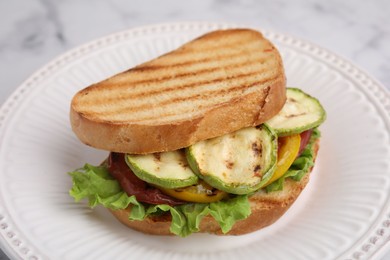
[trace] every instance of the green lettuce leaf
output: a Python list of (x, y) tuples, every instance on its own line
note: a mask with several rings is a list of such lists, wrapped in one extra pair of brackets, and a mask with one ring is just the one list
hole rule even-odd
[(210, 213), (219, 224), (223, 233), (227, 233), (233, 226), (237, 220), (246, 219), (251, 213), (250, 205), (249, 202), (248, 195), (241, 195), (225, 201), (221, 201), (213, 203), (210, 203)]
[(291, 178), (296, 181), (300, 181), (314, 164), (314, 156), (313, 145), (320, 136), (320, 132), (316, 127), (312, 133), (311, 139), (310, 139), (309, 143), (298, 158), (296, 158), (294, 162), (282, 177), (265, 187), (267, 192), (283, 190), (283, 185), (286, 178)]
[[(84, 167), (69, 173), (73, 181), (73, 186), (69, 192), (76, 202), (88, 198), (89, 206), (93, 208), (99, 205), (115, 210), (120, 209), (124, 209), (131, 205), (132, 209), (128, 219), (135, 221), (144, 219), (148, 216), (154, 214), (160, 214), (163, 212), (170, 212), (172, 219), (170, 230), (173, 234), (183, 237), (199, 231), (200, 222), (204, 216), (211, 215), (218, 222), (223, 233), (229, 232), (235, 223), (239, 220), (247, 218), (251, 213), (248, 195), (240, 195), (229, 199), (207, 204), (197, 203), (190, 203), (173, 207), (165, 204), (159, 205), (151, 205), (138, 202), (135, 196), (128, 196), (122, 189), (119, 184), (109, 173), (105, 166), (93, 166), (87, 163)], [(266, 187), (267, 192), (281, 190), (285, 179), (290, 178), (299, 181), (313, 164), (313, 153), (312, 146), (315, 140), (319, 138), (320, 132), (315, 128), (308, 146), (294, 162), (288, 171), (278, 180), (272, 183)]]
[(161, 214), (161, 212), (170, 212), (172, 219), (170, 231), (179, 236), (184, 237), (199, 231), (200, 223), (203, 217), (210, 215), (216, 219), (224, 233), (228, 232), (232, 228), (236, 221), (247, 218), (251, 213), (249, 201), (247, 195), (243, 195), (237, 196), (228, 200), (206, 204), (200, 203), (190, 203), (173, 207), (165, 204), (159, 205), (151, 205), (138, 202), (134, 196), (128, 196), (121, 188), (119, 184), (109, 173), (105, 166), (94, 166), (87, 164), (82, 168), (69, 173), (73, 181), (73, 186), (69, 193), (77, 201), (84, 199), (88, 199), (90, 208), (99, 205), (115, 210), (120, 209), (124, 209), (131, 205), (132, 209), (128, 219), (133, 220), (142, 220), (152, 214)]

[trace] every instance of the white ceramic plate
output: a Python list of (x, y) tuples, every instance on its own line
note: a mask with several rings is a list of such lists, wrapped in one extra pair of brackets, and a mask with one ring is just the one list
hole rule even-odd
[(243, 258), (268, 259), (355, 259), (370, 258), (379, 254), (384, 248), (390, 232), (390, 102), (389, 93), (369, 76), (345, 60), (315, 45), (281, 34), (269, 31), (265, 33), (279, 48), (283, 56), (289, 85), (298, 86), (320, 99), (327, 111), (328, 118), (321, 128), (323, 135), (317, 163), (308, 186), (293, 206), (276, 224), (252, 234), (236, 237), (220, 237), (204, 234), (196, 234), (186, 238), (148, 236), (126, 228), (118, 222), (103, 208), (89, 209), (85, 202), (76, 204), (68, 194), (72, 181), (66, 173), (88, 162), (97, 164), (108, 154), (82, 145), (73, 134), (69, 126), (68, 113), (71, 97), (81, 88), (170, 50), (184, 42), (213, 29), (230, 27), (226, 25), (203, 23), (179, 23), (133, 29), (108, 36), (75, 49), (56, 59), (33, 75), (9, 98), (0, 111), (0, 242), (10, 257), (28, 259), (235, 259)]

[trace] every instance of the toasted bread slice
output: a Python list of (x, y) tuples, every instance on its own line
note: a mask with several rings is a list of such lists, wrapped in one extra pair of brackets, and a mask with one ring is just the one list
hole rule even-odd
[[(309, 181), (310, 175), (312, 167), (307, 174), (300, 181), (296, 181), (286, 178), (283, 190), (266, 193), (265, 191), (261, 190), (253, 194), (249, 199), (252, 213), (248, 218), (238, 221), (226, 235), (240, 235), (250, 233), (256, 231), (272, 224), (280, 218), (290, 207), (298, 197)], [(144, 233), (156, 235), (173, 235), (170, 231), (171, 220), (171, 216), (168, 214), (152, 217), (148, 217), (142, 221), (133, 221), (129, 220), (129, 215), (132, 207), (121, 210), (110, 210), (115, 217), (126, 226)], [(223, 235), (219, 225), (212, 216), (208, 215), (203, 218), (200, 223), (200, 233), (211, 233), (219, 235)], [(313, 147), (315, 158), (319, 149), (319, 140), (318, 138)]]
[(276, 114), (282, 107), (285, 102), (285, 75), (280, 54), (273, 44), (256, 31), (247, 29), (231, 29), (211, 32), (196, 39), (171, 52), (100, 82), (92, 85), (77, 93), (72, 100), (70, 116), (73, 130), (81, 141), (96, 148), (117, 152), (139, 154), (174, 150), (188, 146), (198, 141), (218, 136), (249, 126), (257, 125), (264, 122)]

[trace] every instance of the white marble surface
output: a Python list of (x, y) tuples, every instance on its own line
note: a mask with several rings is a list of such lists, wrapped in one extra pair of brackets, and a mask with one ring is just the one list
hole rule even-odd
[(342, 55), (367, 71), (390, 89), (390, 18), (390, 0), (327, 0), (307, 0), (289, 1), (285, 0), (267, 1), (243, 0), (205, 0), (201, 1), (157, 0), (152, 1), (148, 0), (59, 0), (0, 0), (0, 77), (1, 81), (0, 94), (0, 105), (15, 88), (33, 72), (58, 55), (78, 45), (113, 32), (140, 25), (176, 21), (225, 21), (253, 25), (286, 33), (308, 40)]
[[(185, 1), (175, 0), (59, 0), (0, 0), (0, 104), (30, 75), (46, 63), (67, 50), (107, 34), (137, 26), (157, 23), (179, 21), (208, 21), (246, 24), (289, 34), (315, 43), (345, 57), (372, 75), (390, 90), (390, 0), (327, 0), (299, 0), (295, 1), (281, 0), (270, 1), (240, 0), (189, 0)], [(0, 259), (6, 259), (0, 251)], [(382, 258), (390, 259), (390, 253)]]

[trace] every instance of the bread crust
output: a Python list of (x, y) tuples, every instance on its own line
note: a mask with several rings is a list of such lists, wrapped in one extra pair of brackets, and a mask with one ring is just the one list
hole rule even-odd
[[(263, 191), (259, 191), (249, 198), (252, 213), (248, 218), (238, 221), (228, 233), (223, 234), (217, 222), (213, 217), (209, 215), (204, 217), (201, 221), (200, 226), (200, 233), (209, 233), (219, 235), (241, 235), (253, 232), (259, 230), (276, 222), (290, 207), (298, 197), (309, 181), (311, 170), (312, 172), (313, 166), (309, 171), (299, 182), (289, 179), (285, 180), (283, 191), (278, 191), (267, 193)], [(131, 206), (126, 209), (120, 210), (110, 210), (113, 215), (122, 223), (128, 227), (147, 234), (160, 235), (173, 235), (170, 231), (171, 219), (169, 214), (156, 217), (148, 217), (141, 221), (132, 221), (128, 219), (131, 210)], [(315, 160), (319, 149), (319, 139), (317, 139), (313, 147), (314, 155)]]
[(242, 97), (214, 108), (201, 116), (196, 118), (191, 118), (185, 121), (155, 125), (134, 123), (124, 124), (116, 124), (105, 122), (100, 122), (88, 119), (73, 109), (71, 109), (71, 120), (72, 128), (82, 142), (95, 148), (121, 153), (142, 154), (175, 150), (187, 147), (199, 141), (223, 135), (235, 131), (244, 127), (255, 126), (261, 124), (274, 116), (281, 108), (284, 104), (285, 100), (285, 82), (278, 82), (262, 91), (248, 95)]
[[(122, 153), (141, 154), (176, 150), (193, 144), (199, 141), (223, 135), (245, 127), (258, 125), (266, 121), (279, 112), (286, 100), (286, 83), (282, 61), (279, 52), (267, 39), (267, 53), (271, 53), (274, 66), (269, 69), (274, 71), (277, 77), (255, 92), (248, 93), (244, 92), (239, 96), (226, 102), (210, 107), (199, 115), (183, 120), (166, 121), (155, 123), (139, 121), (119, 122), (99, 119), (86, 114), (79, 109), (80, 97), (88, 93), (81, 91), (73, 98), (70, 110), (70, 119), (73, 131), (82, 142), (95, 148)], [(234, 32), (234, 30), (212, 32), (197, 39), (198, 41), (206, 37), (223, 37)], [(248, 30), (257, 37), (263, 37), (259, 32)], [(165, 60), (174, 51), (162, 56)], [(97, 83), (89, 88), (95, 88), (101, 83)], [(148, 62), (135, 68), (147, 66)], [(127, 72), (131, 78), (131, 69)], [(110, 87), (115, 87), (113, 83), (109, 83)], [(109, 78), (105, 83), (111, 82)], [(158, 58), (149, 63), (155, 62)]]

